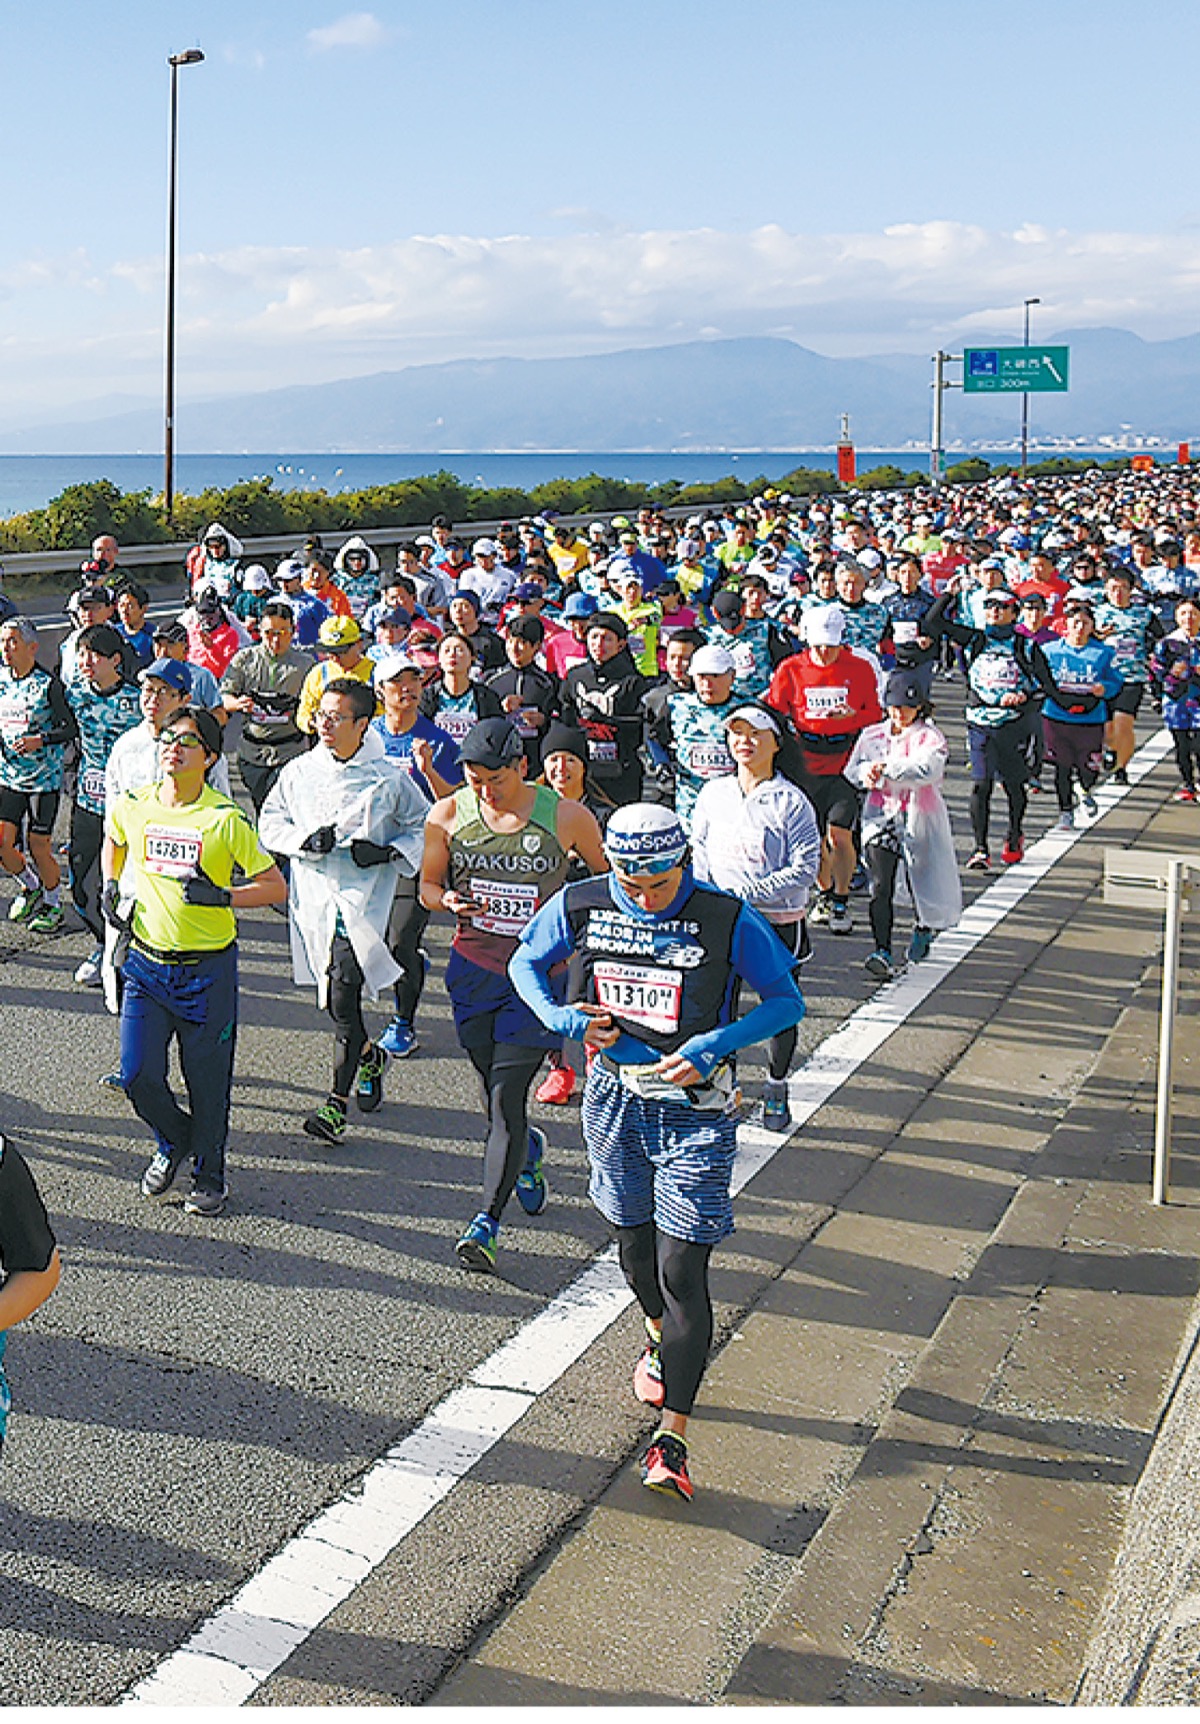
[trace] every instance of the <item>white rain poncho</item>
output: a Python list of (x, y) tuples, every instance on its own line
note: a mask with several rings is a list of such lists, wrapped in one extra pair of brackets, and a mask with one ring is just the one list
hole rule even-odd
[[(428, 804), (408, 774), (387, 757), (379, 734), (369, 727), (361, 747), (349, 761), (341, 761), (323, 744), (286, 764), (266, 800), (259, 819), (259, 837), (266, 848), (290, 857), (289, 917), (294, 980), (316, 984), (320, 1005), (327, 1004), (329, 957), (339, 914), (371, 995), (376, 998), (403, 973), (386, 945), (386, 932), (398, 876), (414, 877), (420, 865)], [(349, 846), (356, 837), (392, 846), (401, 853), (402, 861), (363, 868), (354, 863)], [(330, 824), (336, 829), (335, 848), (324, 856), (302, 852), (300, 845), (312, 832)]]
[[(962, 913), (961, 885), (948, 812), (940, 790), (948, 755), (947, 740), (932, 722), (922, 719), (897, 734), (888, 719), (862, 731), (844, 772), (848, 780), (867, 791), (861, 817), (861, 838), (864, 846), (890, 832), (895, 834), (904, 864), (901, 884), (907, 884), (920, 925), (940, 931), (956, 924)], [(867, 785), (866, 767), (882, 762), (886, 773), (877, 788)]]

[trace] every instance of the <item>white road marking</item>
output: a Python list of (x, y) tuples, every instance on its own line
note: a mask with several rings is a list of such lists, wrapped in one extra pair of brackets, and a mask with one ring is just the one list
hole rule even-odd
[[(244, 1704), (308, 1637), (453, 1489), (632, 1302), (612, 1245), (597, 1256), (546, 1308), (494, 1352), (406, 1438), (383, 1455), (345, 1495), (319, 1514), (180, 1647), (123, 1696), (120, 1704), (139, 1706), (231, 1706)], [(938, 935), (928, 958), (882, 988), (816, 1050), (788, 1084), (793, 1125), (782, 1135), (743, 1123), (733, 1189), (739, 1192), (913, 1013), (1068, 851), (1171, 751), (1169, 737), (1160, 731), (1130, 762), (1128, 788), (1107, 783), (1096, 791), (1097, 818), (1068, 831), (1050, 831), (969, 906), (957, 927)]]

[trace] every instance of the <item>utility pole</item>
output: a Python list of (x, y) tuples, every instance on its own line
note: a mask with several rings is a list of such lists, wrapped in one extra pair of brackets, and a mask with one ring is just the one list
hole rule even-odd
[[(1021, 451), (1021, 474), (1022, 480), (1026, 479), (1028, 464), (1028, 431), (1029, 393), (1026, 389), (1022, 394)], [(1040, 298), (1035, 297), (1024, 299), (1024, 330), (1023, 345), (1028, 350), (1030, 331), (1030, 307), (1041, 303)]]
[(177, 75), (179, 66), (201, 63), (205, 57), (197, 47), (168, 57), (170, 80), (167, 265), (166, 270), (167, 292), (165, 331), (164, 495), (164, 513), (168, 526), (172, 521), (174, 497), (174, 406), (175, 384), (175, 287), (177, 220), (177, 141), (178, 119)]

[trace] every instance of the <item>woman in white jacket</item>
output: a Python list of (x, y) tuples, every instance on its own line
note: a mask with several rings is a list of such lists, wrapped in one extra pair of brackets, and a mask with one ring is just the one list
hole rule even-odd
[[(704, 784), (693, 810), (691, 840), (696, 878), (737, 896), (764, 914), (801, 964), (811, 955), (805, 922), (808, 898), (820, 864), (821, 838), (813, 807), (802, 788), (803, 770), (797, 746), (780, 714), (755, 701), (732, 708), (725, 720), (727, 744), (737, 770)], [(769, 1075), (764, 1089), (763, 1122), (766, 1129), (783, 1132), (790, 1126), (786, 1077), (798, 1040), (794, 1026), (769, 1042)]]
[(962, 913), (962, 894), (949, 817), (941, 790), (949, 749), (945, 738), (930, 718), (932, 710), (921, 683), (911, 671), (895, 671), (884, 689), (888, 718), (862, 731), (845, 771), (849, 781), (867, 792), (861, 819), (862, 848), (871, 879), (870, 920), (877, 948), (865, 962), (870, 974), (886, 981), (897, 973), (892, 954), (895, 896), (902, 866), (916, 921), (908, 945), (908, 961), (917, 963), (928, 955), (935, 932), (955, 925)]
[(260, 813), (259, 835), (265, 845), (290, 859), (289, 904), (293, 971), (296, 982), (316, 982), (319, 1002), (332, 1018), (335, 1038), (334, 1075), (327, 1100), (303, 1123), (307, 1134), (337, 1144), (346, 1136), (347, 1105), (353, 1089), (360, 1111), (372, 1112), (381, 1104), (385, 1053), (369, 1039), (361, 1008), (364, 988), (376, 997), (402, 973), (386, 941), (398, 875), (415, 876), (423, 850), (427, 802), (411, 778), (387, 757), (380, 735), (370, 726), (376, 700), (371, 686), (341, 677), (326, 685), (316, 712), (317, 748), (285, 764)]

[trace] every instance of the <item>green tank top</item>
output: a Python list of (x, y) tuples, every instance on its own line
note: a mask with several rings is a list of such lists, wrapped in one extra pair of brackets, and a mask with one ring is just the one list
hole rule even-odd
[(538, 909), (558, 891), (566, 879), (569, 859), (556, 834), (557, 793), (544, 786), (537, 786), (532, 810), (525, 826), (512, 833), (496, 833), (486, 824), (475, 793), (465, 788), (455, 794), (455, 824), (450, 839), (449, 889), (484, 905), (482, 913), (460, 924), (454, 940), (456, 950), (484, 969), (502, 973), (517, 946), (520, 933)]

